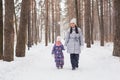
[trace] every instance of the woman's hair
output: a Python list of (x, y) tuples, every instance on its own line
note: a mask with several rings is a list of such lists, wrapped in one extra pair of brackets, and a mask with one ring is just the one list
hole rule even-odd
[[(78, 35), (78, 29), (76, 25), (75, 27), (75, 31)], [(70, 35), (72, 32), (72, 26), (70, 29)]]

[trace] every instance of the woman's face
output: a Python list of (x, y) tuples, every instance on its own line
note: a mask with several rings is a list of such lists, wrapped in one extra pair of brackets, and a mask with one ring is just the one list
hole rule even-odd
[(72, 27), (75, 27), (75, 23), (70, 23), (71, 28)]

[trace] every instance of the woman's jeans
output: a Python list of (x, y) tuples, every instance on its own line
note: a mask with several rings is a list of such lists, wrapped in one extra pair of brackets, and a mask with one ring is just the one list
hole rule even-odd
[(79, 58), (79, 54), (70, 54), (70, 57), (72, 68), (78, 68)]

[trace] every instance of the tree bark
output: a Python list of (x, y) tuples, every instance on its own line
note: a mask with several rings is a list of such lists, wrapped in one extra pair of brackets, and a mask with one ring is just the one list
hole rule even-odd
[(115, 29), (114, 33), (115, 31), (114, 41), (114, 45), (113, 56), (117, 56), (120, 57), (120, 0), (114, 0), (114, 16), (115, 20), (114, 18), (115, 22), (114, 25)]
[(52, 0), (52, 43), (54, 43), (54, 0)]
[(92, 0), (92, 4), (91, 11), (91, 43), (94, 44), (93, 33), (94, 29), (93, 31), (94, 27), (94, 1)]
[(109, 40), (109, 34), (110, 36), (109, 31), (110, 30), (108, 22), (109, 22), (109, 18), (108, 7), (108, 0), (105, 0), (103, 1), (104, 5), (103, 3), (104, 7), (103, 8), (104, 12), (103, 10), (104, 14), (103, 17), (104, 23), (103, 23), (105, 31), (104, 34), (105, 36), (104, 37), (106, 42), (110, 41)]
[(37, 44), (38, 40), (37, 35), (38, 35), (36, 22), (37, 17), (36, 6), (36, 1), (34, 0), (34, 7), (33, 5), (34, 9), (33, 8), (34, 11), (33, 16), (34, 20), (33, 24), (34, 22), (34, 26), (33, 26), (35, 30), (34, 31), (34, 36), (35, 44)]
[[(20, 19), (19, 31), (18, 34), (17, 39), (16, 52), (16, 56), (19, 57), (24, 57), (25, 55), (26, 45), (27, 31), (27, 27), (28, 15), (29, 5), (28, 7), (29, 3), (29, 0), (28, 1), (24, 0), (22, 0), (21, 14)], [(26, 7), (26, 5), (27, 5), (27, 6)]]
[(2, 0), (0, 0), (0, 60), (3, 59), (3, 6), (2, 8), (3, 4), (2, 6)]
[(113, 41), (113, 28), (112, 23), (113, 23), (112, 19), (113, 21), (112, 16), (112, 7), (111, 0), (108, 0), (109, 6), (109, 11), (108, 9), (109, 13), (108, 11), (109, 15), (109, 24), (110, 32), (110, 36), (109, 34), (110, 41)]
[(85, 40), (87, 44), (87, 47), (91, 47), (90, 38), (90, 0), (85, 0)]
[(103, 12), (103, 0), (100, 0), (100, 12), (101, 10), (100, 15), (100, 38), (101, 38), (100, 40), (101, 44), (100, 42), (101, 46), (104, 46), (104, 25)]
[(28, 51), (32, 45), (32, 34), (31, 21), (31, 2), (30, 0), (29, 4), (28, 17)]
[(77, 4), (78, 8), (78, 27), (80, 27), (82, 31), (82, 21), (81, 18), (82, 14), (81, 10), (82, 0), (78, 0), (78, 6)]
[(13, 21), (14, 9), (13, 4), (14, 6), (14, 0), (5, 0), (5, 19), (4, 34), (4, 59), (2, 60), (7, 61), (13, 61), (14, 59), (14, 24), (13, 26), (14, 22)]
[(46, 0), (46, 5), (45, 3), (46, 9), (46, 16), (45, 20), (46, 18), (45, 29), (45, 46), (49, 45), (48, 44), (48, 32), (47, 34), (48, 30), (48, 0)]
[[(77, 25), (80, 26), (78, 20), (79, 22), (79, 16), (78, 11), (79, 13), (78, 6), (78, 2), (79, 1), (75, 0), (75, 10), (77, 22)], [(79, 6), (80, 6), (80, 5), (79, 4)]]
[(55, 9), (56, 13), (56, 24), (55, 26), (56, 30), (56, 34), (55, 32), (56, 36), (54, 37), (60, 36), (60, 10), (59, 1), (57, 0), (56, 3), (56, 11)]
[(48, 40), (50, 44), (51, 40), (51, 19), (50, 21), (51, 17), (50, 15), (51, 15), (50, 11), (51, 9), (50, 0), (48, 2), (48, 7), (49, 5), (48, 10), (48, 15), (49, 13), (48, 18), (48, 38), (50, 40)]

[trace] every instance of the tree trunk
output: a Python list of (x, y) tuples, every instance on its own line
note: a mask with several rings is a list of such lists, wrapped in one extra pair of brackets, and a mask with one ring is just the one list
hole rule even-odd
[(104, 37), (106, 42), (110, 41), (109, 40), (109, 34), (110, 36), (109, 30), (110, 30), (108, 22), (109, 22), (109, 18), (108, 20), (109, 16), (108, 9), (108, 0), (105, 0), (103, 1), (104, 5), (103, 3), (104, 7), (103, 6), (104, 13), (103, 17), (104, 21), (104, 24), (103, 22), (104, 26), (104, 30), (105, 30), (104, 34), (105, 36)]
[(59, 0), (56, 2), (57, 6), (56, 4), (57, 9), (56, 10), (57, 14), (56, 12), (56, 17), (57, 23), (55, 24), (57, 24), (56, 28), (57, 28), (56, 32), (57, 31), (56, 35), (57, 33), (57, 36), (60, 36), (60, 6), (59, 2), (60, 4)]
[(42, 13), (43, 13), (42, 6), (41, 2), (40, 5), (40, 13), (41, 11), (40, 18), (40, 28), (39, 26), (40, 30), (39, 33), (40, 37), (39, 35), (40, 39), (40, 43), (42, 40), (42, 30), (43, 26), (42, 28), (43, 21), (43, 17), (44, 17)]
[(79, 26), (82, 30), (82, 22), (81, 17), (82, 15), (81, 10), (82, 0), (78, 0), (78, 6), (77, 4), (78, 8), (78, 28)]
[(35, 38), (34, 36), (35, 43), (36, 45), (38, 41), (37, 36), (38, 32), (37, 34), (37, 28), (36, 21), (37, 17), (36, 8), (36, 1), (34, 0), (34, 10), (33, 8), (34, 12), (34, 15), (33, 13), (34, 16), (33, 15), (34, 20), (34, 26), (33, 26), (35, 29), (34, 33), (36, 34), (34, 34)]
[[(67, 6), (68, 10), (68, 14), (69, 20), (68, 21), (72, 20), (71, 19), (76, 17), (75, 12), (75, 0), (67, 0), (68, 8)], [(72, 5), (71, 6), (71, 4), (72, 4)]]
[(54, 43), (54, 0), (52, 0), (52, 43)]
[(90, 38), (90, 0), (85, 0), (85, 40), (87, 44), (87, 47), (91, 47)]
[(100, 37), (101, 39), (100, 38), (101, 46), (104, 46), (104, 26), (103, 13), (103, 0), (100, 0), (100, 12), (101, 10), (100, 15)]
[(46, 18), (45, 29), (45, 46), (49, 45), (48, 44), (48, 32), (47, 34), (48, 30), (48, 0), (46, 0), (46, 5), (45, 3), (46, 9), (46, 16), (45, 20)]
[[(29, 6), (28, 6), (29, 4), (29, 0), (27, 2), (26, 0), (22, 0), (21, 14), (20, 19), (19, 31), (18, 34), (17, 39), (16, 52), (16, 56), (19, 57), (24, 57), (25, 56), (26, 44), (27, 31), (27, 27), (28, 15)], [(26, 7), (26, 5), (27, 5), (27, 6)]]
[(31, 19), (30, 12), (29, 10), (28, 17), (28, 51), (32, 45), (31, 42), (31, 30), (32, 32), (31, 28), (30, 19)]
[[(49, 23), (48, 28), (48, 34), (49, 44), (51, 41), (51, 19), (50, 21), (51, 17), (52, 16), (48, 16), (48, 25)], [(51, 15), (50, 11), (51, 9), (50, 1), (48, 1), (48, 7), (49, 5), (48, 10), (48, 14)]]
[(31, 19), (32, 31), (32, 46), (35, 42), (35, 30), (34, 17), (34, 0), (31, 0), (32, 4), (31, 2), (32, 6), (30, 7), (32, 7), (31, 10), (32, 16), (31, 14)]
[(91, 11), (91, 43), (94, 44), (93, 34), (94, 24), (94, 1), (92, 0), (92, 4)]
[(32, 45), (32, 34), (31, 21), (31, 2), (30, 0), (29, 5), (28, 18), (28, 51)]
[(110, 37), (110, 41), (113, 41), (113, 28), (112, 23), (113, 23), (112, 19), (113, 21), (112, 16), (112, 9), (111, 0), (108, 0), (109, 6), (109, 11), (108, 9), (109, 13), (108, 11), (109, 15), (109, 22), (110, 34), (109, 39)]
[(14, 10), (13, 4), (14, 6), (14, 0), (5, 0), (5, 20), (4, 33), (4, 61), (13, 61), (14, 59), (14, 25), (12, 24), (14, 24), (13, 20)]
[(120, 57), (120, 0), (114, 0), (114, 16), (115, 20), (114, 18), (115, 22), (114, 25), (115, 29), (114, 33), (115, 31), (114, 41), (114, 45), (113, 56), (117, 56)]
[[(100, 25), (101, 24), (100, 20), (101, 22), (100, 18), (101, 20), (100, 16), (100, 12), (99, 5), (100, 7), (99, 2), (101, 1), (97, 0), (96, 1), (97, 6), (96, 4), (97, 8), (97, 12), (98, 20), (99, 25), (98, 23), (99, 27), (99, 31), (100, 29)], [(99, 33), (98, 37), (100, 35)], [(100, 31), (99, 32), (100, 34)], [(99, 38), (99, 40), (100, 40), (100, 39)]]
[(3, 59), (3, 13), (2, 0), (0, 0), (0, 60)]
[[(79, 18), (78, 11), (79, 13), (78, 6), (78, 2), (79, 1), (75, 0), (75, 10), (77, 22), (77, 25), (80, 26), (78, 20), (79, 22)], [(79, 4), (79, 6), (80, 6), (80, 5)]]

